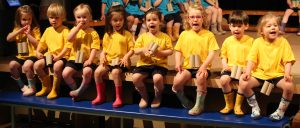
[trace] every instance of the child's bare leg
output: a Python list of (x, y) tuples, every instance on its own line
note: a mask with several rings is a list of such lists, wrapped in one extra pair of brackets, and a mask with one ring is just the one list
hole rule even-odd
[(222, 75), (220, 79), (221, 83), (221, 88), (224, 94), (225, 103), (226, 103), (225, 107), (221, 110), (220, 109), (220, 113), (225, 114), (227, 114), (231, 112), (234, 108), (234, 94), (231, 89), (230, 85), (229, 85), (231, 80), (230, 76), (226, 75)]
[(225, 34), (227, 32), (222, 29), (222, 23), (223, 15), (222, 10), (223, 9), (219, 8), (217, 10), (218, 14), (217, 12), (217, 18), (218, 30), (221, 34)]
[(175, 41), (177, 41), (179, 37), (180, 25), (180, 23), (174, 23), (173, 29), (174, 33), (173, 31), (173, 37)]
[(292, 9), (286, 9), (286, 10), (282, 19), (280, 29), (281, 34), (284, 34), (285, 32), (285, 28), (286, 24), (288, 21), (289, 16), (294, 12)]
[(139, 105), (140, 108), (144, 108), (147, 107), (148, 103), (148, 96), (147, 91), (145, 85), (143, 81), (147, 76), (148, 75), (144, 75), (140, 73), (134, 73), (132, 77), (133, 79), (133, 83), (136, 89), (139, 93), (141, 95), (141, 99)]
[(11, 76), (17, 83), (19, 87), (22, 91), (23, 93), (26, 89), (26, 85), (25, 87), (24, 84), (22, 80), (20, 78), (20, 71), (21, 65), (16, 61), (10, 61), (9, 66), (10, 71), (11, 75)]
[(48, 94), (51, 90), (52, 85), (51, 84), (50, 77), (45, 71), (45, 60), (43, 59), (41, 59), (35, 62), (33, 67), (35, 72), (36, 72), (42, 84), (42, 88), (38, 93), (37, 91), (36, 96), (44, 96)]
[(192, 107), (192, 103), (191, 102), (184, 94), (184, 85), (187, 81), (191, 79), (192, 77), (190, 72), (186, 70), (184, 70), (180, 73), (178, 72), (175, 77), (174, 80), (172, 88), (172, 90), (176, 95), (180, 101), (183, 106), (184, 107), (190, 109)]
[(249, 80), (245, 81), (244, 78), (243, 80), (244, 76), (242, 73), (241, 79), (239, 81), (239, 86), (238, 93), (243, 94), (247, 99), (248, 104), (252, 107), (252, 111), (251, 118), (256, 119), (260, 118), (261, 117), (259, 105), (258, 104), (254, 93), (252, 89), (252, 88), (260, 86), (260, 83), (253, 77), (252, 76)]
[(116, 98), (113, 104), (113, 107), (121, 107), (123, 103), (122, 100), (122, 81), (120, 75), (121, 77), (122, 70), (120, 69), (116, 69), (118, 68), (112, 70), (112, 75), (115, 86), (116, 96)]
[(62, 76), (64, 80), (71, 90), (75, 90), (77, 87), (76, 82), (73, 77), (74, 75), (77, 71), (74, 69), (70, 67), (65, 67), (63, 71)]
[(154, 75), (153, 76), (154, 87), (155, 97), (153, 101), (152, 100), (151, 106), (152, 108), (156, 108), (160, 106), (162, 97), (161, 96), (164, 88), (163, 77), (161, 74), (156, 74)]
[(105, 89), (106, 91), (105, 87), (106, 87), (104, 82), (103, 81), (103, 76), (107, 74), (108, 70), (107, 68), (102, 65), (99, 65), (95, 71), (94, 74), (95, 83), (96, 83), (97, 96), (92, 102), (93, 105), (100, 104), (104, 102), (106, 98), (105, 97)]
[(172, 21), (167, 22), (166, 26), (167, 30), (167, 33), (173, 42), (175, 40), (173, 36), (173, 26), (174, 20), (170, 20)]
[(196, 78), (197, 91), (196, 102), (194, 106), (188, 113), (191, 115), (199, 115), (204, 109), (204, 103), (206, 95), (207, 90), (206, 87), (206, 81), (207, 77), (202, 72), (201, 74), (197, 73)]
[(34, 94), (36, 92), (36, 88), (35, 83), (36, 83), (34, 77), (33, 67), (34, 63), (32, 60), (26, 60), (22, 67), (22, 69), (26, 75), (28, 82), (28, 89), (25, 91), (24, 91), (23, 95), (25, 96), (29, 96)]
[(289, 105), (290, 101), (292, 100), (295, 88), (295, 87), (292, 81), (286, 81), (283, 79), (282, 79), (277, 83), (277, 87), (282, 89), (283, 91), (282, 97), (279, 105), (276, 111), (270, 115), (270, 119), (276, 121), (277, 121), (281, 120), (284, 116), (284, 114)]
[(211, 24), (211, 31), (216, 35), (221, 35), (221, 33), (219, 33), (218, 29), (217, 31), (217, 22), (218, 10), (214, 7), (210, 6), (206, 8), (212, 11)]
[(60, 90), (60, 86), (62, 75), (62, 71), (64, 67), (64, 64), (62, 60), (59, 60), (55, 62), (53, 66), (54, 75), (53, 76), (53, 80), (52, 89), (50, 93), (48, 94), (47, 99), (53, 99), (57, 98)]
[(90, 67), (84, 67), (82, 73), (83, 71), (82, 76), (82, 80), (81, 84), (79, 88), (70, 92), (70, 96), (72, 96), (74, 98), (81, 96), (83, 93), (88, 87), (91, 80), (92, 74), (92, 68)]

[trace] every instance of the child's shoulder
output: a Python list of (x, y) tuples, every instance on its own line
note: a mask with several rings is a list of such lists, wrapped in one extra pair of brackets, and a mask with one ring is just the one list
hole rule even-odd
[(214, 37), (214, 34), (210, 31), (206, 29), (201, 29), (203, 30), (199, 30), (201, 31), (197, 33), (202, 36), (207, 36), (212, 37), (210, 36)]

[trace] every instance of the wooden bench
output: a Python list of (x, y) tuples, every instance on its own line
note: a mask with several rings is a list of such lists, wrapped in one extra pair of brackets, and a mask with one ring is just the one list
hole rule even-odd
[[(282, 16), (284, 15), (285, 11), (278, 11), (262, 10), (243, 10), (247, 15), (252, 16), (262, 16), (266, 14), (271, 13), (275, 15)], [(287, 32), (295, 32), (299, 31), (298, 25), (297, 27), (288, 27), (284, 30)], [(231, 14), (233, 10), (223, 10), (223, 15), (227, 15)], [(252, 31), (256, 31), (256, 29), (257, 31), (256, 26), (249, 26), (248, 30)], [(293, 16), (298, 16), (297, 12), (294, 12), (290, 15)], [(224, 28), (227, 28), (225, 29), (229, 30), (228, 27), (228, 25), (225, 25)]]
[[(249, 114), (242, 117), (237, 117), (233, 114), (223, 115), (218, 112), (205, 112), (197, 116), (191, 116), (187, 114), (188, 110), (180, 108), (176, 108), (162, 107), (155, 109), (148, 108), (140, 109), (137, 104), (129, 104), (119, 108), (113, 108), (111, 102), (107, 102), (100, 105), (93, 105), (88, 101), (73, 102), (70, 97), (60, 97), (56, 99), (52, 100), (48, 100), (44, 97), (37, 97), (33, 96), (27, 97), (22, 96), (22, 93), (14, 91), (15, 92), (0, 92), (0, 104), (10, 106), (12, 111), (11, 113), (12, 127), (15, 128), (15, 111), (14, 111), (16, 107), (25, 107), (58, 111), (65, 112), (70, 112), (80, 114), (117, 117), (122, 119), (126, 118), (131, 119), (156, 120), (161, 121), (178, 123), (189, 124), (193, 124), (209, 126), (234, 127), (249, 128), (253, 127), (260, 128), (285, 128), (289, 127), (289, 119), (285, 116), (282, 121), (273, 122), (266, 117), (262, 117), (262, 119), (256, 120), (252, 120)], [(121, 128), (122, 126), (122, 120), (121, 122)]]

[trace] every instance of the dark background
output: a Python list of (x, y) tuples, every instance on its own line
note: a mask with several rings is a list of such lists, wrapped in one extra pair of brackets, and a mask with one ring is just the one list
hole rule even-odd
[[(12, 56), (16, 54), (16, 47), (15, 43), (10, 43), (6, 42), (6, 37), (9, 32), (13, 29), (14, 14), (17, 8), (18, 7), (9, 7), (5, 0), (0, 0), (0, 43), (0, 57), (7, 56)], [(242, 10), (280, 10), (284, 11), (287, 7), (286, 0), (219, 0), (220, 5), (222, 9), (227, 10), (233, 10), (237, 9)], [(93, 19), (95, 20), (100, 18), (101, 14), (101, 0), (65, 0), (66, 3), (67, 19), (68, 20), (74, 21), (73, 10), (78, 4), (82, 3), (86, 3), (90, 5), (92, 9), (93, 13)], [(21, 5), (27, 4), (31, 6), (35, 12), (37, 20), (39, 15), (39, 6), (40, 0), (21, 0)], [(290, 17), (289, 21), (287, 26), (298, 26), (298, 21), (297, 17)], [(250, 25), (256, 25), (258, 20), (259, 16), (250, 16)], [(104, 31), (103, 27), (94, 27), (102, 38)], [(47, 27), (49, 26), (41, 24), (41, 27)], [(224, 14), (224, 18), (226, 19), (229, 17)], [(71, 28), (73, 26), (66, 25)]]

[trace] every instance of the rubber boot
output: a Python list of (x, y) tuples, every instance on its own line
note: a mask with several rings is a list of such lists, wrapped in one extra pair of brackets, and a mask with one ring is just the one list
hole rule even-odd
[(247, 98), (247, 103), (248, 101), (249, 106), (253, 107), (252, 108), (251, 118), (254, 119), (259, 119), (261, 117), (260, 110), (260, 109), (257, 102), (255, 95), (253, 94), (251, 97)]
[(238, 116), (243, 116), (244, 114), (244, 113), (241, 108), (244, 98), (244, 96), (238, 93), (237, 92), (236, 99), (234, 107), (234, 114)]
[(104, 102), (105, 102), (106, 98), (105, 96), (105, 92), (106, 88), (105, 90), (106, 86), (105, 83), (98, 83), (97, 85), (96, 83), (97, 96), (92, 102), (93, 105), (100, 104)]
[(47, 75), (42, 78), (40, 78), (40, 80), (42, 84), (42, 89), (34, 95), (39, 96), (44, 96), (48, 95), (51, 90), (51, 84), (50, 77), (51, 76)]
[(286, 23), (284, 23), (282, 22), (281, 24), (279, 33), (283, 35), (284, 33), (285, 35), (285, 31)]
[(34, 94), (35, 92), (36, 94), (36, 88), (35, 83), (36, 83), (34, 79), (28, 79), (28, 89), (27, 89), (23, 92), (23, 96), (30, 96)]
[(57, 98), (60, 90), (60, 80), (55, 76), (53, 76), (53, 84), (51, 92), (48, 94), (47, 99), (53, 99)]
[(153, 90), (155, 91), (155, 95), (154, 99), (151, 104), (151, 108), (158, 108), (160, 106), (162, 97), (161, 98), (162, 92), (163, 91), (161, 91), (156, 88)]
[(174, 92), (176, 93), (176, 95), (184, 108), (189, 109), (191, 109), (193, 106), (192, 102), (186, 97), (183, 91)]
[(204, 109), (205, 94), (203, 94), (197, 93), (196, 103), (195, 103), (194, 107), (190, 110), (188, 112), (189, 115), (199, 115)]
[(148, 95), (145, 87), (138, 87), (140, 88), (136, 88), (139, 93), (141, 97), (141, 99), (139, 105), (140, 108), (146, 108), (148, 105)]
[(224, 92), (224, 97), (226, 105), (225, 106), (221, 111), (220, 109), (220, 113), (224, 114), (228, 114), (229, 113), (233, 110), (234, 106), (234, 94), (231, 90), (231, 92), (225, 94)]
[(284, 114), (286, 110), (289, 105), (290, 101), (285, 99), (285, 97), (284, 99), (282, 96), (281, 101), (277, 110), (268, 117), (273, 121), (280, 121), (284, 116)]
[(113, 107), (117, 108), (115, 107), (121, 107), (123, 103), (122, 100), (122, 94), (123, 90), (121, 85), (117, 86), (115, 86), (116, 96), (116, 98), (113, 104)]

